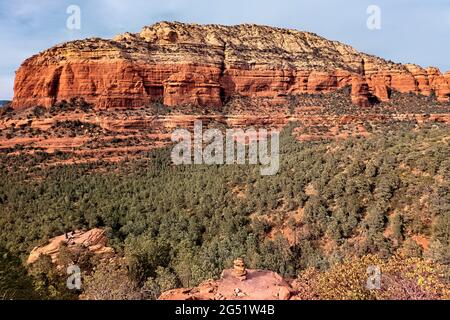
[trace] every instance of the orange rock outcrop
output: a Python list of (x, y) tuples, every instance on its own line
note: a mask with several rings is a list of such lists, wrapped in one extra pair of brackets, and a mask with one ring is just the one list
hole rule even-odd
[(434, 92), (440, 101), (448, 101), (450, 93), (450, 73), (443, 74), (436, 68), (424, 69), (418, 66), (398, 64), (358, 52), (351, 47), (335, 41), (329, 41), (312, 33), (253, 25), (221, 26), (161, 22), (143, 29), (140, 33), (119, 35), (110, 41), (96, 38), (62, 44), (27, 59), (16, 73), (13, 107), (17, 109), (40, 105), (49, 106), (58, 101), (68, 100), (74, 97), (83, 97), (98, 108), (124, 108), (141, 107), (153, 101), (160, 101), (169, 106), (188, 104), (220, 108), (229, 97), (236, 95), (251, 97), (269, 97), (276, 103), (282, 102), (288, 94), (328, 92), (352, 85), (352, 101), (361, 106), (368, 106), (373, 99), (387, 102), (393, 90), (428, 95)]
[(78, 231), (69, 233), (50, 239), (48, 244), (44, 246), (34, 248), (31, 252), (27, 260), (28, 265), (37, 261), (41, 255), (46, 255), (50, 256), (53, 262), (57, 262), (60, 252), (61, 246), (67, 246), (68, 250), (71, 251), (87, 250), (95, 254), (110, 254), (114, 253), (113, 248), (107, 246), (107, 238), (103, 229), (93, 229), (86, 232)]
[(256, 300), (260, 301), (265, 300), (288, 300), (294, 298), (294, 291), (289, 283), (276, 273), (271, 271), (255, 270), (247, 270), (247, 277), (246, 281), (241, 281), (236, 277), (233, 269), (228, 269), (223, 271), (221, 278), (215, 281), (211, 280), (205, 282), (194, 288), (184, 289), (176, 289), (165, 292), (159, 297), (159, 300), (174, 300), (178, 301), (187, 300)]

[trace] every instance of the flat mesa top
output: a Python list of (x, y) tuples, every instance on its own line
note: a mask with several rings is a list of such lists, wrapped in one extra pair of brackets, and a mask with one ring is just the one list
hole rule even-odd
[(36, 62), (91, 60), (103, 60), (124, 59), (144, 62), (149, 60), (170, 63), (193, 60), (198, 61), (220, 62), (224, 60), (233, 63), (243, 62), (258, 65), (262, 64), (296, 69), (333, 70), (340, 69), (356, 72), (360, 67), (363, 60), (388, 70), (395, 68), (402, 70), (403, 66), (374, 56), (361, 53), (352, 47), (336, 41), (331, 41), (310, 32), (256, 25), (244, 24), (231, 26), (190, 24), (174, 22), (160, 22), (150, 26), (146, 26), (138, 33), (126, 33), (118, 35), (111, 39), (92, 38), (64, 43), (53, 47), (30, 59)]

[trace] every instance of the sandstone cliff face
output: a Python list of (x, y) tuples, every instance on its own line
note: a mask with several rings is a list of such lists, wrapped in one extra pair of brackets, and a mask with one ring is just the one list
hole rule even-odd
[(112, 40), (90, 39), (62, 44), (26, 60), (17, 72), (13, 105), (16, 109), (40, 105), (49, 106), (55, 102), (81, 96), (99, 108), (118, 108), (140, 107), (152, 101), (160, 101), (169, 106), (188, 104), (213, 107), (221, 107), (224, 100), (233, 95), (252, 97), (269, 97), (277, 104), (290, 94), (330, 92), (352, 84), (352, 99), (355, 104), (367, 106), (372, 98), (387, 102), (392, 90), (428, 95), (434, 91), (440, 101), (448, 101), (450, 93), (450, 73), (443, 75), (435, 68), (422, 69), (418, 66), (395, 64), (376, 57), (360, 53), (351, 47), (334, 41), (330, 41), (311, 33), (253, 25), (224, 26), (218, 25), (200, 25), (162, 22), (145, 28), (138, 34), (127, 33), (116, 37)]

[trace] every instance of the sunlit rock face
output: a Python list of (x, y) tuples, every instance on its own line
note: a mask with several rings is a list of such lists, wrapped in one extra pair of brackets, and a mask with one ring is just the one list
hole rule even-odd
[(221, 107), (230, 96), (261, 97), (271, 98), (274, 104), (282, 103), (287, 95), (306, 93), (330, 92), (348, 86), (352, 86), (352, 102), (363, 107), (368, 107), (371, 101), (388, 101), (393, 90), (428, 95), (434, 92), (440, 101), (448, 101), (450, 92), (450, 76), (448, 72), (444, 75), (436, 68), (424, 69), (415, 65), (402, 65), (358, 52), (353, 48), (335, 41), (330, 41), (312, 33), (254, 25), (220, 26), (161, 22), (144, 28), (140, 33), (118, 35), (113, 40), (93, 39), (71, 42), (56, 46), (26, 60), (16, 74), (13, 107), (17, 109), (40, 105), (49, 106), (56, 102), (76, 97), (83, 97), (98, 108), (126, 108), (141, 107), (153, 101), (160, 101), (169, 106), (189, 104), (208, 107)]

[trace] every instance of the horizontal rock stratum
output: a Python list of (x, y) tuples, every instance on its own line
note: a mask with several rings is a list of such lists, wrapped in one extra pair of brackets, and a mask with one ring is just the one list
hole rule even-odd
[(369, 106), (372, 101), (388, 101), (392, 91), (429, 95), (433, 92), (440, 101), (448, 101), (450, 94), (450, 73), (443, 74), (436, 68), (424, 69), (416, 65), (401, 65), (359, 52), (353, 48), (335, 41), (330, 41), (312, 33), (247, 24), (234, 26), (187, 24), (162, 22), (144, 28), (139, 34), (124, 33), (111, 40), (97, 38), (71, 42), (56, 46), (26, 60), (17, 72), (15, 81), (13, 107), (17, 109), (41, 105), (48, 107), (59, 101), (80, 97), (100, 108), (120, 108), (141, 107), (157, 100), (169, 106), (189, 104), (211, 107), (221, 107), (228, 98), (235, 95), (270, 98), (275, 104), (281, 102), (289, 95), (308, 93), (329, 92), (348, 86), (352, 86), (352, 102), (361, 106)]

